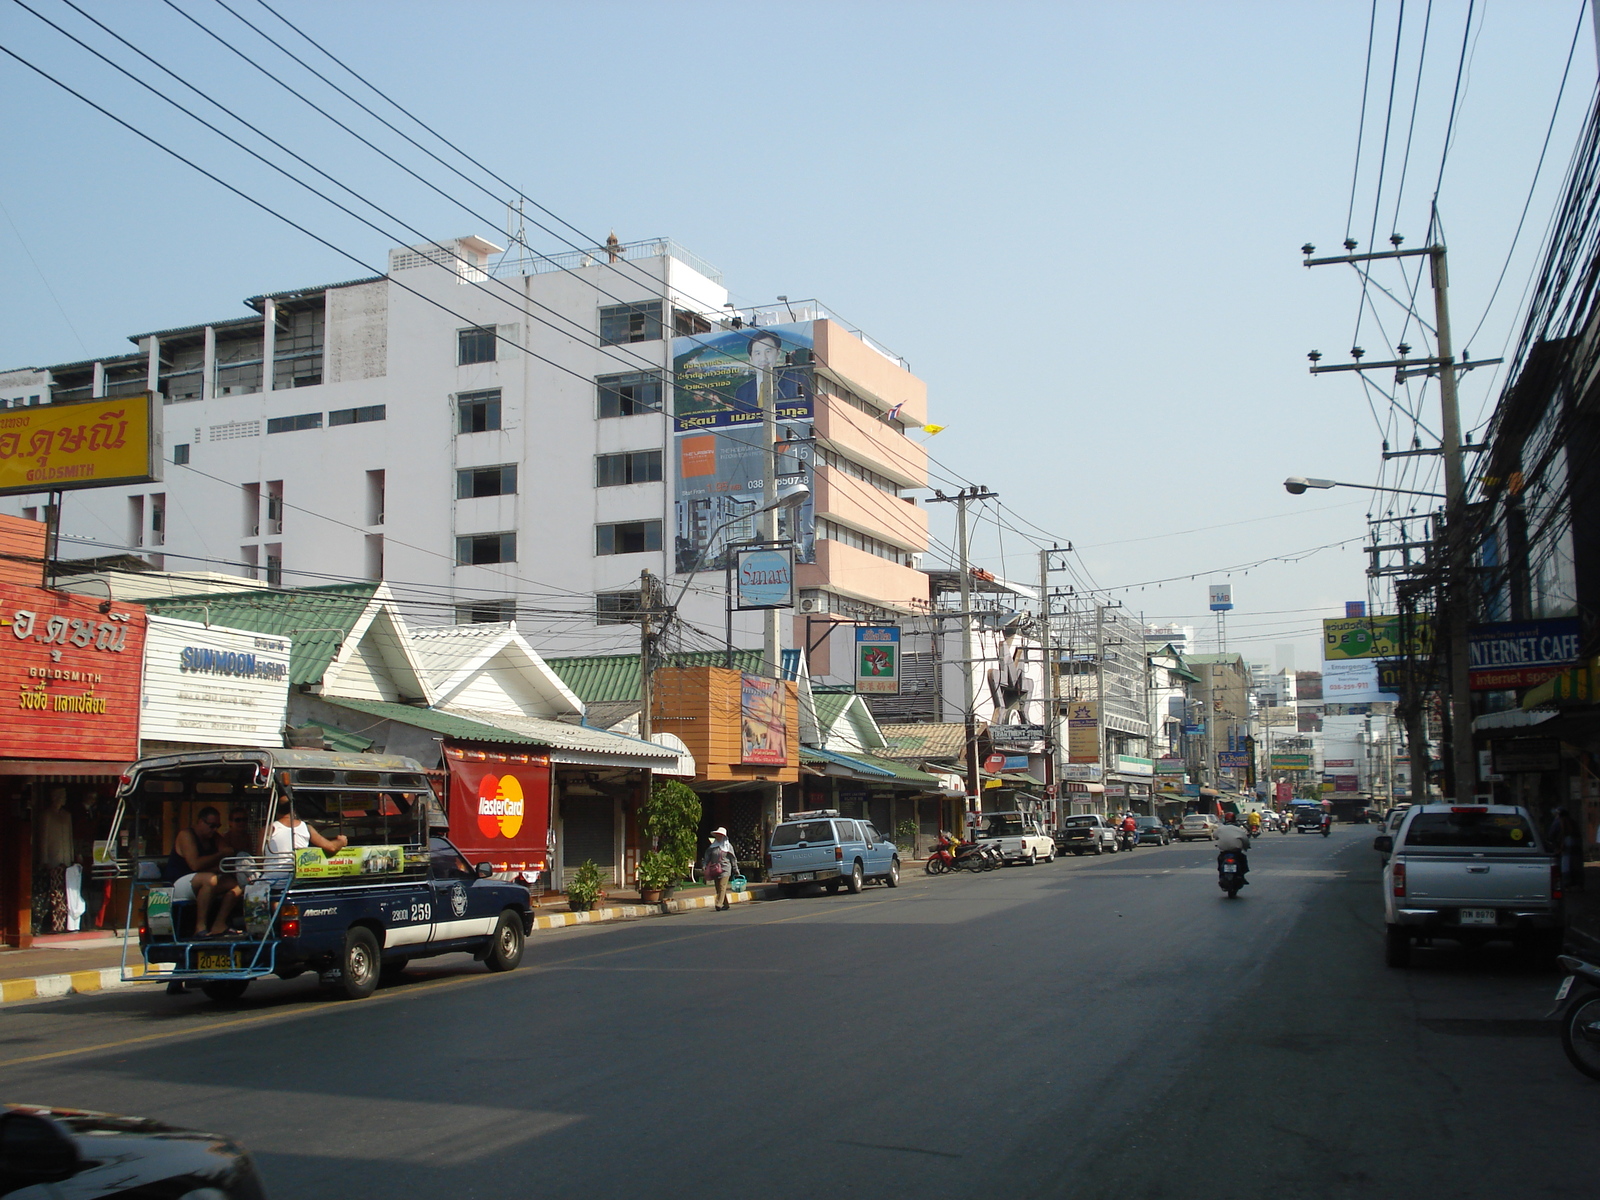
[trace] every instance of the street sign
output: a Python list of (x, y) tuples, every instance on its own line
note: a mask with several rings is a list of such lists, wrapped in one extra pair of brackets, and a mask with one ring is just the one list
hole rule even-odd
[(900, 628), (896, 626), (856, 626), (855, 631), (856, 650), (855, 673), (856, 692), (877, 695), (898, 695), (900, 691)]
[(737, 601), (735, 608), (740, 611), (794, 608), (795, 599), (794, 551), (792, 547), (739, 550), (737, 557)]
[(1025, 744), (1044, 740), (1046, 731), (1044, 725), (991, 725), (988, 731), (994, 744)]

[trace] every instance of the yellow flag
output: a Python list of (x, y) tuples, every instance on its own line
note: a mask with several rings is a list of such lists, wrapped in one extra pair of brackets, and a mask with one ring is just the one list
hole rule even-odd
[(946, 427), (942, 425), (934, 424), (927, 424), (922, 427), (924, 432), (931, 434), (936, 434), (940, 432)]

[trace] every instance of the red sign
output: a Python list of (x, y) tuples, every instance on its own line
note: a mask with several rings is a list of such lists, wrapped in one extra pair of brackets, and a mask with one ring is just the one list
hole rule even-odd
[(1004, 769), (1005, 763), (1005, 756), (1000, 754), (991, 754), (984, 759), (983, 766), (984, 771), (991, 774), (998, 774)]
[(473, 862), (489, 860), (498, 872), (528, 871), (546, 868), (551, 794), (551, 768), (548, 756), (535, 754), (502, 754), (445, 746), (449, 775), (448, 821), (451, 841)]
[(138, 724), (146, 616), (141, 606), (82, 597), (16, 584), (0, 584), (0, 709), (12, 714), (0, 722), (0, 757), (41, 759), (134, 761), (138, 756)]

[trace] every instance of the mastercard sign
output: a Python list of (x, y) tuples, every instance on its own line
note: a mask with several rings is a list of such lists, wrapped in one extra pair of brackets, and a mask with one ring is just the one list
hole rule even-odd
[(479, 782), (477, 793), (477, 827), (485, 838), (515, 838), (522, 826), (525, 814), (525, 801), (521, 785), (514, 775), (498, 775), (486, 773)]
[(551, 766), (547, 755), (499, 753), (448, 744), (444, 748), (449, 774), (448, 822), (450, 839), (471, 861), (490, 861), (498, 871), (514, 872), (546, 867), (548, 859), (547, 840), (551, 802)]

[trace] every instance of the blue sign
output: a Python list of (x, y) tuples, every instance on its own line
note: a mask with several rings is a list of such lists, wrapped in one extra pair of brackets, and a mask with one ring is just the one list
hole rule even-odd
[(1003, 770), (1027, 770), (1029, 763), (1028, 755), (1005, 755)]
[(1204, 726), (1197, 724), (1191, 725), (1184, 725), (1181, 731), (1186, 735), (1197, 735), (1204, 732)]
[(791, 548), (740, 550), (737, 557), (736, 583), (738, 610), (794, 608), (794, 553), (792, 547)]
[(1533, 686), (1554, 676), (1564, 667), (1581, 659), (1582, 635), (1578, 618), (1563, 618), (1485, 625), (1469, 629), (1468, 660), (1469, 674), (1472, 690), (1505, 690)]
[(1249, 756), (1247, 752), (1239, 751), (1218, 751), (1216, 755), (1218, 768), (1224, 770), (1233, 770), (1247, 768)]

